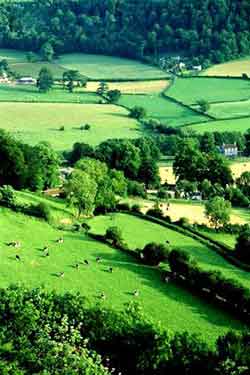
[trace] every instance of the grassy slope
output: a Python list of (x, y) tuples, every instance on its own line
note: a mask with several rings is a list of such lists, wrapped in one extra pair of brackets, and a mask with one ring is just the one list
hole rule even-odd
[[(1, 127), (10, 131), (24, 142), (32, 144), (36, 144), (39, 141), (49, 141), (56, 150), (60, 151), (71, 148), (75, 142), (83, 142), (95, 145), (109, 138), (134, 138), (139, 136), (139, 127), (136, 121), (127, 117), (127, 110), (113, 105), (73, 104), (12, 103), (0, 103), (0, 109)], [(90, 131), (80, 131), (79, 126), (87, 123), (91, 125)], [(58, 130), (61, 125), (65, 125), (65, 131)]]
[(125, 106), (131, 108), (135, 106), (140, 106), (144, 107), (147, 111), (147, 116), (158, 120), (165, 124), (176, 127), (186, 124), (195, 122), (199, 122), (207, 119), (205, 116), (196, 114), (195, 112), (170, 101), (158, 95), (123, 95), (118, 103)]
[[(31, 287), (43, 285), (47, 288), (62, 292), (79, 292), (89, 297), (94, 303), (103, 290), (107, 296), (107, 301), (103, 303), (118, 309), (122, 308), (123, 304), (134, 299), (130, 292), (137, 288), (141, 291), (139, 300), (146, 312), (156, 321), (160, 320), (164, 326), (172, 330), (187, 330), (201, 335), (201, 337), (212, 344), (217, 336), (222, 334), (230, 328), (242, 329), (242, 325), (226, 314), (170, 283), (166, 285), (160, 280), (158, 271), (149, 267), (138, 264), (129, 256), (87, 238), (83, 234), (67, 232), (58, 232), (46, 223), (1, 209), (0, 222), (1, 245), (0, 252), (1, 259), (0, 286), (6, 286), (12, 283), (23, 283)], [(4, 244), (15, 239), (22, 241), (22, 250), (16, 250)], [(89, 267), (81, 265), (78, 271), (72, 265), (87, 258), (91, 262)], [(44, 257), (41, 249), (45, 244), (50, 246), (50, 257)], [(54, 240), (63, 235), (65, 240), (63, 245), (56, 244)], [(104, 259), (100, 265), (95, 262), (96, 256), (100, 256)], [(19, 264), (15, 259), (16, 252), (20, 254), (22, 260)], [(109, 266), (115, 267), (112, 275), (106, 271)], [(64, 278), (58, 278), (56, 274), (61, 271), (65, 272)]]
[[(235, 278), (246, 286), (250, 288), (250, 280), (249, 273), (239, 269), (236, 267), (230, 264), (215, 252), (191, 238), (185, 236), (179, 233), (165, 228), (159, 225), (137, 218), (122, 214), (116, 214), (109, 216), (102, 216), (96, 217), (89, 222), (94, 232), (103, 234), (106, 228), (112, 225), (119, 226), (122, 230), (124, 238), (132, 248), (141, 247), (147, 243), (152, 241), (164, 243), (168, 239), (172, 247), (177, 247), (186, 251), (195, 257), (195, 258), (204, 269), (217, 270), (222, 272), (227, 278)], [(135, 235), (135, 227), (136, 229), (137, 235)]]
[(226, 63), (215, 65), (209, 68), (202, 73), (202, 75), (206, 75), (210, 76), (214, 75), (219, 76), (234, 76), (239, 77), (237, 76), (242, 76), (243, 72), (249, 75), (250, 69), (250, 60), (249, 56), (244, 58), (230, 61)]
[(192, 129), (199, 133), (202, 133), (207, 131), (212, 132), (219, 131), (217, 132), (234, 131), (238, 131), (244, 133), (250, 128), (250, 117), (248, 118), (236, 119), (232, 119), (217, 121), (210, 121), (209, 123), (205, 123), (197, 124), (187, 127)]
[(74, 69), (78, 70), (81, 74), (93, 79), (110, 79), (125, 78), (129, 79), (138, 78), (149, 78), (164, 77), (167, 75), (159, 69), (136, 61), (122, 58), (108, 56), (92, 55), (76, 53), (71, 54), (63, 55), (57, 60), (58, 64), (67, 69)]
[(248, 100), (246, 101), (240, 102), (226, 103), (212, 104), (208, 113), (209, 114), (219, 119), (223, 119), (228, 118), (246, 116), (250, 116), (250, 101)]
[(173, 86), (171, 86), (167, 92), (168, 95), (187, 104), (195, 104), (198, 100), (203, 99), (207, 100), (208, 102), (225, 101), (235, 101), (250, 98), (250, 82), (239, 79), (232, 80), (209, 78), (185, 78), (187, 79), (178, 78)]

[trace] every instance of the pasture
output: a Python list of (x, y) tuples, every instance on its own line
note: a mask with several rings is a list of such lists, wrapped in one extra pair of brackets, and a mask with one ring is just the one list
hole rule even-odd
[(220, 64), (215, 65), (202, 72), (202, 75), (209, 76), (226, 76), (237, 77), (241, 77), (243, 73), (247, 74), (249, 77), (250, 73), (250, 57), (240, 59), (231, 61), (226, 63)]
[[(126, 109), (111, 105), (86, 104), (40, 103), (0, 103), (0, 108), (1, 128), (9, 131), (24, 142), (34, 145), (40, 141), (49, 141), (55, 150), (62, 151), (70, 149), (75, 142), (84, 142), (92, 145), (96, 145), (105, 140), (111, 138), (137, 138), (140, 134), (140, 128), (138, 123), (133, 119), (128, 117)], [(80, 126), (87, 123), (91, 125), (90, 131), (80, 130)], [(66, 127), (64, 131), (58, 130), (62, 126)]]
[(140, 106), (146, 109), (148, 118), (152, 118), (158, 120), (164, 124), (175, 127), (181, 126), (185, 124), (189, 124), (197, 122), (206, 121), (208, 117), (206, 117), (201, 114), (200, 115), (188, 108), (180, 105), (169, 100), (159, 95), (122, 95), (120, 101), (119, 99), (119, 104), (129, 108), (133, 108), (135, 106)]
[(65, 69), (74, 69), (79, 71), (79, 73), (92, 79), (128, 79), (149, 79), (166, 77), (166, 73), (155, 67), (133, 60), (110, 56), (75, 53), (70, 54), (65, 54), (60, 56), (56, 62)]
[(11, 69), (17, 73), (21, 76), (32, 76), (33, 78), (37, 78), (41, 69), (41, 68), (45, 67), (49, 69), (53, 75), (55, 79), (61, 79), (66, 69), (55, 63), (43, 62), (37, 61), (39, 62), (33, 62), (13, 63), (10, 65)]
[(219, 103), (211, 104), (208, 114), (213, 116), (218, 119), (224, 119), (238, 117), (249, 116), (250, 118), (250, 100), (245, 100), (247, 101), (242, 101), (229, 103), (225, 102), (226, 103)]
[(207, 78), (177, 78), (174, 84), (167, 91), (167, 95), (176, 99), (184, 103), (189, 105), (196, 104), (198, 100), (202, 99), (207, 101), (211, 103), (216, 102), (238, 101), (243, 100), (248, 100), (250, 97), (250, 81), (243, 80), (239, 79)]
[[(44, 222), (15, 213), (5, 209), (1, 209), (0, 222), (1, 245), (0, 250), (1, 262), (0, 271), (0, 286), (5, 287), (12, 283), (19, 284), (34, 288), (43, 285), (46, 289), (50, 289), (60, 293), (70, 292), (74, 293), (78, 292), (88, 297), (90, 303), (100, 303), (118, 310), (123, 309), (124, 304), (135, 300), (132, 293), (136, 288), (141, 292), (136, 301), (141, 304), (146, 314), (156, 322), (160, 321), (162, 325), (172, 331), (187, 331), (195, 333), (212, 345), (217, 337), (229, 329), (242, 330), (244, 326), (227, 314), (171, 283), (165, 284), (161, 281), (158, 270), (138, 263), (132, 257), (93, 240), (80, 233), (65, 232), (56, 230)], [(21, 240), (21, 249), (15, 249), (6, 245), (6, 243), (14, 240)], [(44, 256), (42, 249), (45, 245), (49, 247), (49, 256)], [(55, 243), (60, 236), (64, 238), (64, 244)], [(103, 291), (107, 299), (103, 302), (99, 297)], [(22, 258), (19, 263), (15, 258), (16, 253)], [(102, 259), (101, 264), (95, 261), (99, 255)], [(113, 273), (106, 272), (110, 266), (113, 267)], [(88, 260), (89, 266), (81, 264), (84, 260)], [(64, 277), (58, 277), (59, 272), (64, 272)], [(79, 263), (79, 270), (74, 266)]]
[(234, 119), (216, 120), (205, 123), (195, 124), (187, 127), (187, 129), (192, 129), (199, 133), (210, 132), (214, 132), (239, 131), (237, 132), (245, 133), (250, 127), (250, 117), (245, 117), (247, 118)]
[[(168, 87), (170, 83), (170, 81), (166, 80), (150, 80), (148, 81), (129, 81), (113, 82), (109, 82), (108, 85), (109, 89), (112, 90), (117, 89), (121, 91), (121, 93), (130, 94), (144, 94), (159, 93)], [(89, 81), (86, 89), (87, 91), (96, 92), (97, 89), (100, 83), (101, 82)]]
[[(172, 247), (183, 249), (196, 259), (200, 266), (207, 270), (214, 270), (221, 271), (224, 276), (230, 278), (235, 279), (243, 283), (246, 287), (250, 287), (250, 282), (249, 273), (238, 268), (232, 265), (214, 251), (192, 238), (161, 226), (139, 218), (124, 214), (113, 214), (106, 216), (98, 216), (90, 220), (90, 223), (92, 232), (100, 234), (104, 234), (107, 227), (112, 226), (118, 226), (122, 231), (124, 240), (127, 242), (130, 247), (134, 249), (138, 247), (142, 247), (146, 244), (150, 242), (165, 243), (167, 239)], [(135, 227), (140, 235), (135, 236)]]
[(10, 64), (21, 63), (27, 62), (26, 53), (27, 52), (23, 51), (12, 49), (14, 50), (8, 49), (0, 49), (0, 60), (8, 60), (6, 61)]

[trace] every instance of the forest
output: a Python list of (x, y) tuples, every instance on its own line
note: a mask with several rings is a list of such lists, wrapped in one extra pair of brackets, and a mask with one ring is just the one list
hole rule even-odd
[(239, 1), (235, 0), (159, 0), (85, 0), (32, 0), (34, 1), (3, 2), (0, 6), (0, 48), (14, 48), (37, 52), (48, 42), (56, 54), (75, 51), (81, 52), (123, 56), (156, 62), (164, 54), (175, 53), (188, 56), (198, 62), (202, 61), (204, 66), (213, 63), (220, 63), (248, 53), (250, 46), (250, 3), (246, 0)]

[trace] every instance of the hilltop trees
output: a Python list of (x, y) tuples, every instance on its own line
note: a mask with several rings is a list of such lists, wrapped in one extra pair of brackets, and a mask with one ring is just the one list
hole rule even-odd
[(45, 93), (47, 92), (53, 87), (54, 81), (52, 73), (48, 68), (44, 67), (40, 70), (39, 75), (37, 81), (37, 86), (40, 92)]

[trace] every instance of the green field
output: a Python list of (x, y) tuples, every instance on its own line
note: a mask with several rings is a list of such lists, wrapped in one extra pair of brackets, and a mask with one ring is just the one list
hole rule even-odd
[(0, 60), (7, 60), (9, 64), (20, 63), (28, 62), (27, 61), (26, 56), (26, 52), (17, 50), (5, 49), (0, 49)]
[(96, 104), (100, 101), (100, 97), (96, 94), (87, 92), (83, 89), (76, 89), (73, 93), (69, 93), (67, 90), (63, 90), (59, 85), (56, 86), (51, 90), (46, 93), (40, 93), (37, 88), (33, 85), (12, 85), (2, 84), (0, 87), (0, 101), (27, 102), (33, 102), (70, 103)]
[(248, 118), (236, 119), (232, 119), (217, 121), (210, 121), (209, 123), (205, 123), (197, 124), (187, 127), (187, 129), (190, 128), (200, 133), (207, 132), (221, 132), (232, 131), (236, 131), (244, 133), (250, 128), (250, 117)]
[[(57, 231), (44, 222), (15, 213), (5, 209), (1, 209), (0, 224), (1, 245), (0, 250), (1, 262), (0, 271), (0, 286), (5, 287), (12, 283), (24, 284), (31, 287), (36, 287), (43, 285), (48, 289), (52, 289), (59, 292), (78, 292), (89, 297), (91, 302), (98, 302), (101, 291), (106, 294), (108, 300), (101, 302), (116, 309), (122, 309), (124, 303), (135, 300), (131, 292), (136, 289), (140, 289), (140, 295), (137, 300), (143, 306), (145, 313), (156, 321), (161, 321), (163, 326), (171, 330), (186, 331), (196, 333), (212, 345), (217, 336), (223, 334), (229, 329), (243, 329), (242, 325), (227, 314), (185, 291), (170, 283), (166, 285), (160, 279), (159, 270), (139, 264), (131, 257), (107, 246), (90, 239), (81, 233), (77, 233)], [(7, 246), (5, 242), (20, 240), (22, 245), (21, 249), (17, 250)], [(85, 258), (90, 262), (89, 266), (80, 265), (80, 269), (76, 271), (75, 264), (83, 261)], [(42, 249), (45, 245), (49, 245), (50, 257), (44, 257)], [(55, 242), (62, 235), (65, 243), (60, 245)], [(95, 258), (100, 255), (103, 259), (100, 264), (96, 263)], [(64, 278), (60, 278), (56, 275), (60, 272), (65, 272)], [(20, 254), (21, 262), (15, 260), (15, 254)], [(107, 270), (111, 265), (115, 271), (111, 274)]]
[(122, 58), (107, 56), (82, 54), (78, 53), (61, 55), (57, 62), (59, 65), (66, 69), (73, 69), (78, 70), (81, 74), (93, 79), (137, 79), (135, 78), (144, 79), (157, 78), (166, 77), (166, 73), (155, 67), (133, 60)]
[(212, 104), (208, 112), (208, 113), (216, 118), (221, 119), (231, 118), (235, 117), (250, 116), (250, 100), (246, 100), (248, 101), (235, 102), (231, 103), (224, 103)]
[(23, 63), (13, 63), (10, 65), (11, 69), (17, 73), (21, 76), (32, 76), (33, 78), (37, 78), (41, 69), (41, 68), (45, 67), (49, 69), (52, 73), (55, 79), (61, 79), (66, 69), (55, 63), (41, 62), (35, 62), (33, 63), (25, 62)]
[(183, 125), (202, 121), (207, 120), (207, 117), (198, 114), (190, 109), (183, 106), (177, 104), (165, 98), (158, 95), (123, 95), (118, 103), (129, 108), (133, 108), (135, 106), (141, 106), (146, 109), (148, 118), (153, 118), (158, 120), (164, 124), (176, 127)]
[[(127, 111), (123, 108), (111, 105), (85, 104), (65, 104), (59, 103), (55, 104), (49, 103), (0, 103), (0, 109), (1, 127), (9, 131), (24, 142), (31, 144), (35, 144), (41, 141), (46, 141), (50, 142), (54, 149), (60, 151), (70, 149), (75, 142), (84, 142), (92, 145), (96, 145), (105, 140), (111, 138), (137, 138), (140, 134), (140, 128), (137, 122), (127, 116)], [(80, 126), (87, 123), (91, 125), (90, 131), (84, 131), (80, 130)], [(60, 126), (66, 126), (64, 131), (59, 130)]]
[[(160, 242), (164, 243), (167, 239), (170, 242), (171, 246), (181, 248), (193, 256), (204, 269), (221, 271), (225, 277), (235, 279), (239, 281), (247, 287), (250, 287), (250, 280), (249, 273), (242, 270), (232, 265), (214, 251), (197, 241), (180, 233), (170, 230), (162, 226), (134, 217), (123, 214), (115, 214), (108, 216), (100, 216), (96, 217), (90, 221), (90, 223), (93, 233), (104, 234), (107, 227), (112, 226), (117, 226), (121, 228), (125, 240), (131, 248), (141, 247), (149, 242)], [(139, 235), (135, 235), (135, 227), (138, 234)]]
[(203, 99), (209, 102), (218, 102), (235, 101), (246, 100), (250, 98), (250, 82), (244, 80), (238, 79), (228, 79), (206, 78), (178, 78), (175, 82), (167, 91), (167, 95), (172, 97), (184, 103), (189, 105), (197, 103), (198, 100)]

